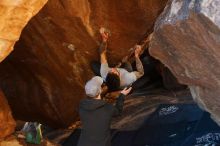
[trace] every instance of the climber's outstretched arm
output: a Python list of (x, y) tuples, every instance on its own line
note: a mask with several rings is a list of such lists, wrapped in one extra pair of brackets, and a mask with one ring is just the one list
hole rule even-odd
[(107, 46), (107, 42), (109, 37), (109, 33), (107, 32), (105, 28), (101, 27), (103, 28), (100, 28), (100, 33), (102, 38), (102, 42), (99, 49), (100, 55), (101, 64), (107, 63), (107, 58), (106, 54)]
[(107, 63), (107, 58), (106, 54), (107, 46), (107, 40), (106, 42), (102, 41), (102, 42), (99, 49), (100, 49), (100, 56), (101, 64)]
[(144, 75), (144, 69), (141, 61), (139, 57), (140, 53), (142, 49), (140, 45), (137, 45), (135, 51), (135, 55), (136, 65), (137, 71), (134, 72), (137, 78), (138, 79)]
[(137, 78), (138, 79), (144, 75), (144, 69), (141, 61), (139, 57), (135, 57), (136, 59), (136, 65), (137, 71), (135, 71), (135, 74)]
[(100, 58), (101, 64), (100, 71), (101, 77), (105, 80), (108, 73), (111, 68), (109, 68), (107, 60), (107, 54), (106, 56), (107, 48), (107, 43), (109, 35), (109, 34), (106, 30), (105, 28), (100, 28), (100, 33), (102, 38), (102, 42), (100, 46), (99, 53), (100, 51)]

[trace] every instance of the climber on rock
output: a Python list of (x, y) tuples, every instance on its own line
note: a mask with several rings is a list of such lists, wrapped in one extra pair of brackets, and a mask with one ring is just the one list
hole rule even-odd
[(115, 106), (112, 105), (101, 99), (101, 96), (103, 80), (100, 76), (95, 76), (85, 84), (85, 90), (87, 97), (87, 98), (81, 100), (79, 109), (79, 113), (82, 124), (82, 129), (80, 137), (78, 144), (78, 146), (111, 146), (111, 142), (110, 127), (112, 116), (115, 116), (120, 115), (123, 109), (124, 100), (125, 96), (129, 94), (131, 90), (131, 86), (130, 88), (124, 88), (121, 92), (116, 101), (116, 102)]
[(113, 91), (130, 85), (138, 79), (144, 75), (144, 69), (141, 61), (139, 57), (142, 50), (142, 48), (140, 45), (136, 45), (134, 55), (135, 53), (135, 58), (137, 71), (133, 71), (129, 72), (129, 71), (123, 68), (112, 67), (114, 68), (109, 67), (107, 60), (106, 52), (107, 50), (107, 43), (109, 36), (109, 32), (104, 28), (100, 28), (100, 33), (102, 38), (102, 42), (100, 46), (100, 53), (101, 65), (100, 72), (101, 76), (104, 80), (105, 81), (107, 86), (108, 86), (109, 91)]

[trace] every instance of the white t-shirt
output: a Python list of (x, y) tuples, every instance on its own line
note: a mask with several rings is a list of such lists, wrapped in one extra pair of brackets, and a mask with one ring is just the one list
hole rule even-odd
[[(137, 80), (136, 76), (134, 72), (129, 72), (126, 70), (122, 68), (115, 68), (119, 71), (120, 77), (120, 87), (123, 88), (130, 85)], [(111, 69), (108, 65), (107, 63), (103, 63), (105, 64), (101, 64), (101, 70), (100, 68), (101, 77), (102, 77), (104, 81), (106, 81), (106, 77), (108, 73)]]

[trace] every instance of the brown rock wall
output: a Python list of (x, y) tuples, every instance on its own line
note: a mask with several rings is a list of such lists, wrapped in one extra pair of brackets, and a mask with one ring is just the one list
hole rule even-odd
[(16, 124), (12, 116), (11, 110), (8, 104), (7, 100), (4, 95), (2, 91), (0, 89), (0, 140), (13, 133), (15, 129)]
[(220, 2), (217, 0), (191, 1), (177, 0), (169, 1), (169, 2), (164, 11), (158, 19), (155, 25), (153, 39), (150, 45), (150, 54), (152, 55), (164, 63), (173, 73), (181, 83), (189, 85), (193, 96), (200, 106), (209, 112), (215, 119), (220, 124), (220, 88), (220, 49)]
[(15, 113), (16, 118), (27, 120), (37, 120), (43, 123), (55, 126), (68, 126), (73, 120), (77, 118), (79, 100), (84, 97), (84, 85), (85, 81), (92, 77), (92, 73), (90, 69), (90, 62), (93, 60), (99, 60), (98, 52), (97, 48), (99, 44), (99, 37), (98, 30), (101, 25), (111, 30), (111, 34), (108, 53), (109, 57), (109, 61), (111, 65), (117, 63), (123, 56), (127, 54), (129, 49), (146, 35), (152, 31), (153, 25), (157, 17), (165, 6), (166, 0), (140, 0), (132, 1), (126, 0), (124, 1), (112, 0), (49, 0), (45, 6), (30, 22), (23, 31), (20, 40), (15, 46), (15, 50), (0, 66), (0, 84), (9, 99), (12, 109)]
[(18, 42), (21, 32), (29, 20), (42, 8), (47, 1), (48, 0), (21, 0), (17, 1), (5, 0), (1, 0), (0, 3), (0, 62), (6, 57), (7, 57), (12, 50), (14, 45), (17, 40)]

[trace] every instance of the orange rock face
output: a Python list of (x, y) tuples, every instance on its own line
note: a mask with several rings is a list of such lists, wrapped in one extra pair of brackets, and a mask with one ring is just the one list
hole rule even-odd
[(2, 91), (0, 89), (0, 139), (1, 139), (13, 133), (15, 129), (16, 124), (12, 116), (11, 111), (11, 110), (5, 97)]
[(151, 43), (150, 54), (162, 61), (171, 70), (181, 83), (189, 85), (192, 94), (196, 102), (204, 109), (211, 113), (212, 117), (220, 124), (220, 61), (220, 14), (220, 2), (217, 0), (195, 1), (173, 0), (175, 1), (170, 1), (165, 10), (155, 24), (155, 30), (153, 39)]
[(7, 57), (12, 50), (15, 43), (19, 39), (21, 32), (26, 24), (44, 5), (47, 1), (48, 0), (1, 0), (0, 3), (0, 62), (6, 57)]
[(76, 0), (72, 1), (62, 0), (50, 0), (35, 18), (34, 17), (23, 31), (20, 41), (16, 44), (14, 52), (0, 66), (0, 84), (8, 97), (17, 118), (29, 120), (35, 120), (55, 126), (67, 126), (77, 117), (79, 100), (84, 97), (84, 84), (93, 75), (90, 69), (90, 62), (93, 60), (99, 60), (98, 49), (99, 41), (100, 37), (98, 33), (99, 26), (103, 26), (111, 30), (111, 34), (108, 53), (110, 65), (112, 65), (118, 62), (122, 56), (126, 55), (131, 47), (152, 31), (153, 25), (157, 17), (163, 9), (167, 0), (138, 0), (132, 1), (104, 0)]

